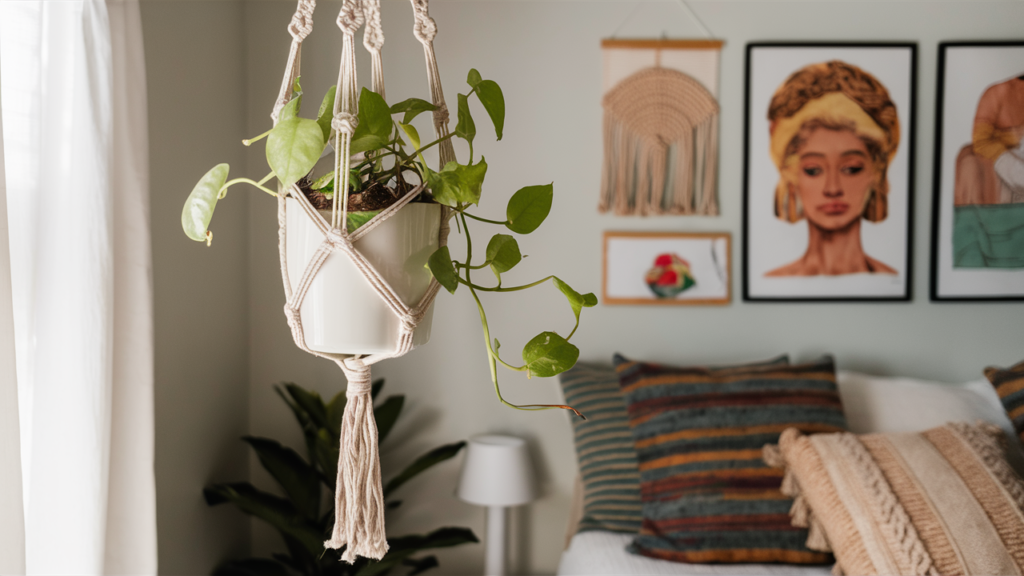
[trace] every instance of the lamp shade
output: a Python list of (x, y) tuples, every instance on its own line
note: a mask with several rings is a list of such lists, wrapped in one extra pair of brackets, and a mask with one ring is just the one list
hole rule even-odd
[(538, 496), (538, 491), (532, 464), (525, 440), (514, 436), (496, 435), (478, 435), (470, 439), (457, 489), (456, 496), (465, 501), (482, 506), (516, 506), (530, 502)]

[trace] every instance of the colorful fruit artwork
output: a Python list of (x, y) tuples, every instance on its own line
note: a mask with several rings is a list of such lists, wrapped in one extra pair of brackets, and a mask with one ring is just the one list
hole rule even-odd
[(665, 253), (657, 256), (653, 267), (645, 274), (645, 280), (653, 293), (660, 299), (669, 299), (674, 297), (695, 285), (696, 281), (690, 271), (690, 266), (689, 262), (672, 253)]

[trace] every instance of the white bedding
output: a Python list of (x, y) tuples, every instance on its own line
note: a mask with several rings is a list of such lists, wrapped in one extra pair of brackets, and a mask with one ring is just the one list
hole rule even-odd
[(831, 574), (831, 565), (805, 566), (782, 564), (692, 564), (664, 561), (631, 554), (625, 550), (631, 539), (632, 535), (600, 531), (591, 531), (575, 534), (568, 548), (562, 555), (557, 574), (561, 576), (621, 575), (737, 575), (766, 575), (827, 576)]

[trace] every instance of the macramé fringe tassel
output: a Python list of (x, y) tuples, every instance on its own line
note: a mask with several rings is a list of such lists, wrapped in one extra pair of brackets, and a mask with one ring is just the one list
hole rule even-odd
[(635, 73), (618, 84), (604, 96), (604, 161), (599, 211), (613, 210), (617, 215), (682, 214), (717, 215), (716, 182), (718, 146), (718, 105), (714, 98), (698, 81), (676, 70), (652, 68)]
[(341, 559), (352, 564), (358, 555), (380, 560), (388, 551), (384, 522), (384, 505), (379, 460), (378, 433), (374, 417), (371, 393), (370, 368), (364, 365), (344, 368), (348, 380), (347, 401), (341, 427), (339, 460), (336, 484), (335, 523), (330, 540), (325, 542), (325, 547), (339, 549), (347, 545)]

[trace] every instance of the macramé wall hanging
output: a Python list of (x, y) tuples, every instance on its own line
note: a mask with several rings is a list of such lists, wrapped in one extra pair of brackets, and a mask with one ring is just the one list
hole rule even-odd
[(604, 160), (599, 212), (613, 210), (616, 215), (718, 215), (716, 184), (718, 154), (719, 108), (717, 98), (721, 40), (648, 40), (604, 39), (602, 43), (603, 62)]

